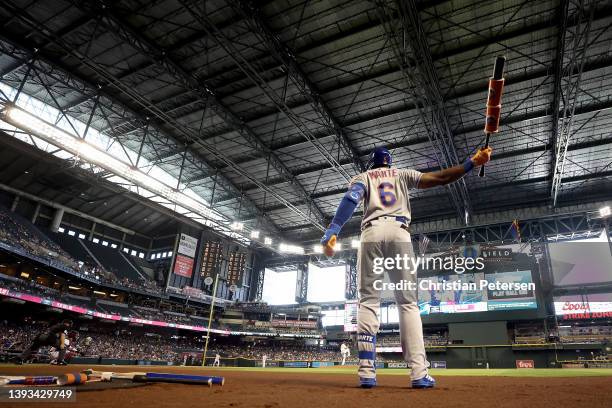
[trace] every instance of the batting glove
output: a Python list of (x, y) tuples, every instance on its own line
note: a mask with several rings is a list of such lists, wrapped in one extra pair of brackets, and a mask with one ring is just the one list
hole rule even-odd
[(479, 149), (475, 155), (471, 158), (472, 161), (475, 166), (480, 166), (485, 164), (490, 161), (492, 150), (491, 146), (486, 148), (483, 148)]
[(324, 235), (320, 241), (323, 246), (327, 246), (327, 245), (332, 237), (335, 236), (339, 235), (339, 234), (341, 227), (340, 225), (332, 223), (329, 226), (325, 232)]

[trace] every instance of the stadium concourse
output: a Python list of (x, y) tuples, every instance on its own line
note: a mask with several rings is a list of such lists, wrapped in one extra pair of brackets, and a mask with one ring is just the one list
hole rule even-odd
[(57, 406), (69, 391), (79, 407), (112, 407), (125, 405), (269, 407), (427, 406), (478, 407), (585, 407), (612, 406), (612, 169), (612, 2), (605, 0), (482, 1), (478, 0), (3, 0), (0, 4), (0, 304), (0, 406), (18, 397), (35, 406), (49, 390)]

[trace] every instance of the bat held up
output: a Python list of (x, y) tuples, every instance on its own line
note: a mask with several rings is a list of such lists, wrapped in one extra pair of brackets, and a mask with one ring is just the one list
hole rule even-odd
[[(491, 134), (498, 132), (501, 112), (501, 101), (504, 85), (504, 80), (503, 75), (506, 59), (504, 56), (497, 56), (495, 62), (493, 75), (489, 80), (489, 87), (486, 108), (486, 117), (484, 130), (486, 137), (484, 149), (485, 148), (489, 147), (490, 138)], [(479, 172), (479, 177), (484, 177), (485, 173), (485, 166), (482, 165)]]

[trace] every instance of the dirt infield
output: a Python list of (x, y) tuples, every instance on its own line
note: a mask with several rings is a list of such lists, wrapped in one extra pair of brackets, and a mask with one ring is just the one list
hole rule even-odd
[[(488, 407), (545, 407), (549, 408), (612, 407), (612, 377), (587, 376), (550, 378), (545, 377), (451, 376), (438, 376), (438, 388), (430, 390), (411, 390), (408, 386), (408, 377), (399, 375), (378, 375), (379, 388), (371, 390), (363, 390), (356, 387), (356, 376), (343, 373), (317, 373), (317, 369), (309, 370), (267, 371), (261, 370), (241, 371), (172, 367), (122, 367), (94, 367), (103, 371), (149, 371), (220, 375), (226, 378), (226, 386), (209, 388), (204, 386), (169, 384), (154, 384), (141, 388), (98, 391), (77, 393), (77, 402), (69, 406), (98, 407), (174, 407), (178, 408), (197, 407), (260, 407), (264, 408), (287, 407), (293, 408), (378, 407), (467, 407), (471, 408)], [(78, 371), (86, 367), (14, 366), (1, 366), (0, 373), (8, 375), (33, 374), (56, 374)], [(37, 404), (19, 403), (20, 407), (41, 406)], [(46, 407), (63, 406), (67, 404), (45, 403)]]

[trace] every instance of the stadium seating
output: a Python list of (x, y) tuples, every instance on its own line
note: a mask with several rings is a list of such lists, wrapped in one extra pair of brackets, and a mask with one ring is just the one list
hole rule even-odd
[(547, 343), (546, 334), (542, 323), (526, 323), (524, 324), (517, 324), (514, 329), (514, 337), (513, 344), (543, 344)]
[(123, 254), (119, 250), (97, 244), (90, 241), (83, 242), (105, 269), (110, 271), (120, 279), (127, 279), (136, 281), (144, 279), (131, 263), (125, 259)]
[(81, 240), (77, 238), (70, 236), (66, 234), (49, 232), (49, 237), (64, 249), (68, 253), (77, 260), (87, 264), (94, 265), (97, 263), (90, 255), (84, 247)]
[(582, 326), (573, 326), (571, 327), (563, 327), (559, 329), (559, 336), (562, 343), (582, 344), (602, 343), (606, 343), (612, 340), (612, 326), (590, 326), (586, 327)]
[(0, 240), (11, 246), (21, 249), (31, 254), (63, 265), (74, 270), (79, 270), (78, 262), (74, 259), (58, 245), (44, 234), (29, 221), (15, 213), (8, 211), (5, 207), (0, 207)]

